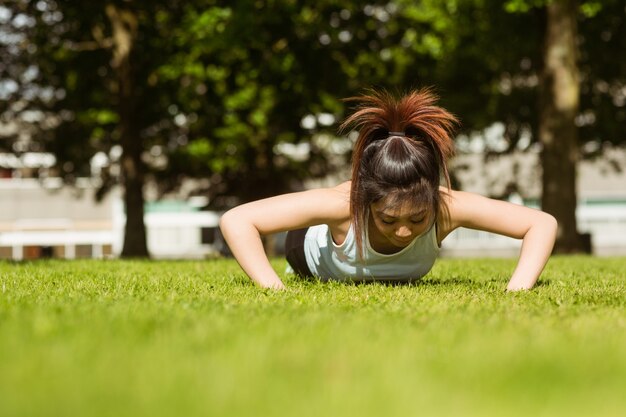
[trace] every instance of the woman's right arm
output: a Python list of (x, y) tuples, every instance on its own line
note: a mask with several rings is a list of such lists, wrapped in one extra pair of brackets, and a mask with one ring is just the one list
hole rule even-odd
[(262, 288), (285, 289), (284, 285), (277, 274), (273, 269), (265, 253), (261, 239), (264, 235), (307, 227), (311, 225), (336, 222), (349, 217), (349, 195), (346, 191), (346, 184), (333, 188), (319, 189), (282, 195), (252, 202), (238, 206), (228, 211), (221, 217), (220, 224), (221, 231), (232, 253), (246, 274)]

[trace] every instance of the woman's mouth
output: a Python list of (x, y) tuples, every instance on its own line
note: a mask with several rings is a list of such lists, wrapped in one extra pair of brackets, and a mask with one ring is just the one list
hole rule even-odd
[(413, 239), (412, 235), (411, 237), (407, 238), (394, 238), (394, 241), (399, 244), (403, 246), (405, 246), (410, 243)]

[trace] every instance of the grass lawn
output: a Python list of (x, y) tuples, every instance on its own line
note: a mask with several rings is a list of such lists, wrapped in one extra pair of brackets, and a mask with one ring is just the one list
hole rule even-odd
[[(515, 260), (440, 260), (424, 281), (410, 286), (358, 285), (301, 281), (292, 276), (285, 277), (289, 290), (280, 294), (254, 288), (232, 260), (176, 262), (148, 261), (45, 261), (30, 263), (0, 263), (0, 416), (348, 416), (625, 416), (626, 408), (626, 258), (554, 257), (549, 263), (537, 288), (527, 293), (503, 293)], [(274, 266), (283, 271), (285, 262), (277, 258)]]

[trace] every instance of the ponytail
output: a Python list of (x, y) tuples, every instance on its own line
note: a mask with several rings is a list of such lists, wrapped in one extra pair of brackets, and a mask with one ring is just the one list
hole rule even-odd
[(435, 105), (437, 98), (430, 88), (411, 91), (398, 98), (386, 91), (373, 90), (362, 96), (349, 98), (344, 101), (357, 103), (355, 111), (340, 125), (340, 132), (345, 132), (349, 129), (356, 129), (359, 133), (353, 150), (350, 201), (351, 214), (359, 256), (363, 253), (363, 237), (370, 204), (384, 197), (390, 198), (396, 206), (409, 199), (418, 203), (426, 203), (437, 214), (440, 202), (439, 189), (440, 178), (442, 174), (449, 189), (450, 183), (447, 161), (454, 153), (454, 145), (451, 136), (454, 128), (458, 121), (455, 116), (444, 109)]

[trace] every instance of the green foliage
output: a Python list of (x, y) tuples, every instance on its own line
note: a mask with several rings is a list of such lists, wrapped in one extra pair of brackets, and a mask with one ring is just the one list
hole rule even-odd
[(587, 18), (593, 18), (603, 9), (602, 2), (593, 0), (595, 1), (589, 1), (583, 2), (580, 6), (580, 11), (583, 16)]
[[(578, 121), (580, 143), (592, 145), (583, 148), (584, 154), (589, 153), (593, 155), (602, 148), (601, 144), (606, 143), (618, 144), (623, 143), (622, 125), (626, 122), (625, 97), (619, 91), (624, 82), (623, 74), (626, 68), (626, 57), (618, 52), (626, 46), (626, 19), (623, 2), (618, 0), (599, 1), (589, 0), (579, 2), (579, 12), (578, 39), (581, 88), (580, 120)], [(507, 74), (521, 81), (526, 77), (540, 74), (542, 64), (537, 52), (541, 51), (541, 40), (532, 36), (527, 38), (519, 37), (513, 41), (509, 40), (510, 34), (521, 33), (528, 34), (521, 26), (517, 31), (512, 25), (505, 24), (508, 33), (501, 33), (491, 40), (500, 46), (507, 46), (511, 50), (501, 56), (506, 57), (512, 52), (517, 58), (517, 66), (514, 62), (507, 64), (508, 68), (500, 70), (500, 74)], [(527, 113), (535, 111), (524, 103), (536, 103), (536, 86), (518, 82), (503, 98), (502, 90), (494, 89), (491, 95), (503, 104), (511, 102), (510, 114), (504, 114), (495, 107), (490, 118), (503, 120), (516, 131), (515, 125), (521, 123), (532, 131), (536, 130), (536, 120)], [(524, 19), (529, 19), (536, 30), (534, 34), (541, 34), (543, 30), (545, 5), (550, 0), (509, 0), (504, 7), (505, 12)], [(498, 28), (494, 23), (502, 19), (496, 13), (491, 15), (491, 28)], [(523, 102), (518, 104), (511, 99), (518, 94), (522, 94)], [(489, 48), (481, 47), (483, 51)], [(515, 112), (516, 107), (521, 111)]]
[[(63, 414), (102, 416), (206, 416), (295, 416), (345, 415), (376, 416), (436, 415), (441, 416), (529, 415), (564, 416), (620, 416), (626, 404), (623, 394), (626, 378), (626, 277), (623, 270), (625, 258), (557, 257), (550, 260), (538, 287), (529, 292), (504, 293), (515, 260), (439, 260), (424, 282), (410, 286), (358, 285), (305, 281), (286, 275), (287, 292), (261, 290), (251, 284), (233, 260), (181, 262), (51, 261), (32, 263), (0, 263), (0, 414), (32, 417)], [(285, 267), (284, 260), (273, 261), (279, 271)]]
[[(317, 134), (333, 134), (347, 111), (340, 99), (360, 93), (364, 88), (375, 86), (399, 90), (433, 84), (442, 97), (442, 103), (461, 118), (464, 133), (482, 130), (497, 121), (505, 123), (505, 135), (513, 149), (523, 132), (537, 130), (538, 80), (541, 72), (545, 0), (510, 0), (504, 3), (479, 0), (438, 0), (381, 2), (336, 0), (308, 1), (246, 1), (204, 0), (185, 4), (174, 0), (131, 2), (138, 21), (139, 36), (134, 48), (134, 93), (139, 104), (133, 114), (144, 150), (157, 146), (168, 160), (151, 173), (163, 190), (176, 188), (184, 177), (209, 178), (209, 197), (234, 196), (248, 200), (298, 188), (303, 178), (325, 175), (334, 168), (325, 149), (313, 145), (308, 159), (301, 161), (274, 153), (279, 144), (309, 142)], [(72, 178), (88, 170), (90, 156), (119, 144), (117, 81), (111, 65), (111, 25), (101, 3), (33, 1), (11, 2), (11, 6), (37, 18), (35, 27), (23, 29), (37, 52), (28, 56), (40, 69), (39, 83), (52, 86), (65, 94), (43, 106), (61, 116), (59, 128), (45, 132), (39, 139), (44, 148), (57, 154), (60, 166), (74, 166), (65, 174)], [(581, 141), (622, 143), (626, 112), (621, 91), (626, 70), (625, 47), (626, 22), (621, 0), (588, 1), (580, 3), (580, 64), (582, 76)], [(336, 123), (307, 129), (300, 125), (303, 116), (330, 113)], [(44, 18), (41, 4), (62, 15), (59, 22)], [(30, 107), (42, 107), (38, 101)]]
[[(503, 7), (508, 13), (526, 13), (535, 8), (544, 7), (552, 1), (559, 1), (557, 0), (508, 0)], [(596, 16), (603, 8), (603, 2), (595, 0), (591, 0), (587, 1), (582, 1), (579, 6), (580, 11), (582, 15), (588, 18)]]
[(505, 3), (504, 8), (508, 13), (527, 13), (533, 8), (545, 6), (547, 2), (552, 0), (509, 0)]
[[(458, 42), (455, 32), (458, 5), (455, 0), (444, 3), (433, 1), (419, 3), (404, 1), (386, 4), (372, 4), (368, 2), (318, 1), (313, 3), (246, 1), (237, 3), (217, 2), (185, 7), (181, 25), (174, 29), (171, 37), (177, 40), (175, 51), (157, 71), (159, 79), (181, 83), (176, 93), (176, 102), (180, 113), (198, 115), (197, 121), (185, 132), (193, 151), (183, 148), (175, 149), (170, 171), (161, 172), (161, 180), (174, 177), (181, 169), (192, 167), (187, 174), (216, 179), (215, 190), (249, 200), (289, 190), (303, 178), (326, 175), (333, 167), (328, 163), (327, 150), (312, 145), (308, 160), (300, 161), (273, 152), (278, 144), (308, 141), (318, 133), (333, 133), (346, 112), (340, 98), (354, 95), (373, 85), (395, 89), (433, 84), (442, 78), (437, 76), (443, 60), (453, 52)], [(328, 113), (334, 116), (336, 124), (309, 129), (299, 125), (303, 116)], [(201, 148), (206, 149), (206, 139), (213, 143), (214, 154), (196, 152), (192, 144), (196, 140), (202, 141)], [(201, 154), (205, 161), (192, 160)]]
[[(101, 125), (114, 124), (119, 122), (119, 117), (117, 113), (112, 111), (109, 109), (95, 109), (91, 108), (93, 109), (88, 109), (84, 112), (79, 114), (79, 120), (84, 123), (88, 123), (96, 125), (96, 126)], [(80, 120), (82, 117), (85, 120)]]

